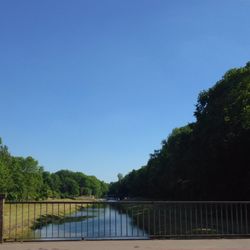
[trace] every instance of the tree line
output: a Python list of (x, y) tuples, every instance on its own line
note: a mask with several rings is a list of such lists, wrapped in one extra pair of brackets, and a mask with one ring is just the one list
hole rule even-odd
[(202, 91), (199, 95), (194, 114), (196, 121), (179, 128), (175, 128), (166, 140), (162, 141), (162, 146), (160, 150), (155, 150), (148, 161), (146, 165), (137, 170), (132, 171), (117, 181), (111, 184), (109, 193), (121, 197), (140, 197), (153, 199), (176, 200), (249, 200), (250, 194), (250, 62), (248, 62), (245, 67), (231, 69), (212, 87), (206, 91)]
[(83, 195), (92, 195), (96, 197), (102, 197), (108, 192), (108, 184), (99, 180), (94, 176), (88, 176), (80, 172), (74, 172), (67, 170), (61, 170), (55, 173), (51, 173), (47, 171), (44, 171), (43, 167), (39, 166), (38, 161), (37, 161), (31, 157), (18, 157), (12, 156), (8, 150), (7, 146), (4, 146), (0, 138), (0, 193), (5, 193), (8, 200), (35, 200), (51, 198), (58, 198), (75, 197)]

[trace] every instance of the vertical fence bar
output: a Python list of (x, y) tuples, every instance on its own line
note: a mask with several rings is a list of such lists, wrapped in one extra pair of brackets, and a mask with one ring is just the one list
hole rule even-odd
[[(34, 216), (34, 220), (33, 224), (35, 224), (36, 218), (36, 203), (34, 203), (34, 209), (33, 214)], [(35, 230), (33, 230), (33, 236), (35, 239)]]
[(109, 237), (111, 237), (111, 206), (109, 203)]
[(237, 230), (237, 234), (241, 233), (240, 232), (239, 226), (239, 222), (238, 219), (239, 219), (238, 216), (239, 218), (238, 213), (238, 205), (240, 204), (236, 203), (236, 222)]
[(247, 204), (245, 204), (245, 219), (246, 231), (245, 229), (246, 233), (247, 235), (248, 233), (248, 221), (247, 208)]
[[(42, 203), (40, 203), (40, 219), (42, 219)], [(40, 231), (40, 239), (41, 237), (41, 227), (39, 225)], [(22, 210), (23, 212), (23, 208), (22, 206)], [(23, 204), (22, 203), (22, 205), (23, 205)], [(22, 225), (22, 227), (23, 227), (23, 226)]]
[(5, 196), (4, 194), (0, 194), (0, 243), (2, 243), (4, 238), (4, 210)]
[(89, 235), (89, 216), (88, 209), (89, 205), (87, 202), (87, 238)]
[(104, 238), (106, 235), (106, 203), (102, 205), (105, 207), (103, 207), (104, 213), (104, 229), (103, 227), (104, 233), (103, 231)]
[(142, 220), (142, 225), (143, 233), (143, 237), (145, 234), (145, 211), (144, 206), (143, 204), (142, 213), (143, 213)]
[(136, 222), (137, 226), (137, 236), (139, 236), (139, 229), (140, 225), (139, 227), (140, 223), (139, 219), (140, 211), (140, 207), (137, 206), (137, 224)]
[(9, 239), (11, 239), (11, 217), (12, 213), (11, 212), (11, 208), (12, 204), (10, 202), (9, 207)]
[[(70, 219), (69, 228), (69, 238), (71, 238), (71, 234), (72, 236), (71, 231), (72, 222)], [(69, 207), (69, 217), (70, 215), (71, 217), (72, 211), (71, 209), (72, 209), (71, 205), (72, 205), (70, 202)]]
[(122, 211), (120, 207), (120, 228), (121, 230), (120, 235), (122, 238)]
[(197, 209), (198, 211), (197, 205), (196, 203), (195, 208), (195, 229), (196, 229), (194, 233), (197, 234), (198, 230), (198, 213)]
[(139, 236), (139, 209), (137, 205), (136, 210), (136, 219), (137, 223), (136, 221), (137, 231), (137, 236)]
[(172, 205), (170, 203), (169, 205), (169, 234), (171, 237), (172, 231), (172, 217), (171, 219), (172, 213), (171, 215), (172, 211), (171, 209)]
[(118, 211), (119, 213), (118, 208), (119, 210), (118, 206), (120, 206), (116, 204), (115, 215), (115, 236), (119, 236), (118, 235), (119, 226), (118, 228), (119, 222), (119, 216)]
[[(229, 217), (228, 210), (229, 204), (225, 204), (226, 210), (225, 208), (226, 212), (226, 231), (228, 235), (229, 232)], [(231, 222), (232, 224), (232, 221)]]
[(148, 234), (151, 235), (151, 232), (150, 227), (151, 229), (150, 224), (150, 217), (151, 219), (150, 215), (150, 211), (151, 211), (149, 206), (148, 211)]
[[(66, 215), (65, 202), (63, 204), (63, 213), (64, 219), (66, 222), (65, 217)], [(66, 226), (64, 222), (64, 226), (63, 230), (64, 232), (63, 233), (65, 239), (66, 236)]]
[[(60, 203), (58, 203), (58, 218), (60, 218)], [(58, 227), (57, 228), (58, 232), (57, 237), (60, 238), (59, 231), (60, 231), (59, 228), (60, 223), (58, 221)]]
[(216, 213), (216, 233), (218, 236), (219, 232), (219, 227), (218, 223), (219, 225), (218, 218), (218, 204), (215, 205)]
[(158, 221), (159, 225), (158, 226), (158, 231), (159, 229), (158, 235), (161, 235), (161, 209), (159, 204), (158, 215)]
[(187, 204), (184, 204), (184, 209), (185, 223), (185, 235), (186, 235), (188, 230), (188, 226), (186, 225), (188, 225), (187, 212)]
[(128, 238), (128, 209), (126, 206), (126, 235)]
[(83, 203), (80, 204), (81, 214), (81, 237), (83, 240)]
[(22, 231), (21, 229), (22, 233), (22, 238), (24, 238), (24, 233), (23, 235), (24, 227), (23, 229), (24, 225), (24, 218), (23, 220), (24, 214), (24, 205), (22, 202), (22, 217), (21, 221), (22, 225), (21, 223), (22, 227)]
[(189, 206), (190, 212), (190, 234), (193, 235), (193, 220), (192, 222), (193, 218), (193, 206), (190, 202), (190, 208)]
[[(75, 237), (77, 237), (77, 221), (78, 220), (74, 219), (75, 221), (75, 225), (74, 223), (75, 229)], [(78, 209), (76, 202), (75, 204), (75, 208), (74, 206), (75, 212), (74, 213), (74, 217), (77, 217), (77, 213)]]
[(94, 237), (94, 216), (95, 218), (94, 214), (95, 210), (94, 212), (95, 206), (95, 204), (93, 204), (92, 207), (92, 237)]
[(156, 213), (155, 209), (156, 211), (155, 205), (153, 205), (154, 217), (153, 219), (154, 223), (154, 237), (156, 234)]
[(221, 203), (221, 233), (223, 236), (224, 232), (224, 224), (223, 221), (224, 223), (223, 218), (223, 203)]
[(133, 206), (131, 206), (131, 218), (132, 222), (131, 227), (131, 233), (133, 237), (133, 231), (134, 227), (133, 222)]
[(173, 207), (174, 207), (174, 234), (177, 235), (177, 210), (176, 212), (177, 208), (176, 202)]
[(210, 233), (207, 231), (209, 231), (208, 226), (208, 215), (207, 202), (205, 205), (205, 220), (206, 230), (206, 234)]
[(47, 230), (47, 221), (48, 217), (47, 219), (48, 213), (48, 203), (46, 203), (45, 208), (45, 225), (46, 231), (45, 235), (47, 239), (47, 233), (48, 235)]
[(98, 237), (100, 237), (100, 203), (97, 204), (98, 214)]
[[(115, 236), (117, 236), (117, 209), (115, 209)], [(117, 205), (116, 206), (117, 208)]]
[(203, 233), (203, 206), (202, 208), (203, 204), (201, 202), (200, 205), (200, 229), (199, 231), (202, 235)]
[(240, 228), (241, 227), (240, 232), (242, 235), (244, 231), (243, 228), (244, 230), (243, 223), (243, 216), (242, 205), (240, 202), (240, 226), (241, 224)]
[(232, 203), (230, 208), (231, 210), (231, 231), (232, 229), (231, 234), (234, 234), (234, 224), (233, 211), (233, 205)]
[(17, 238), (17, 219), (18, 215), (17, 212), (18, 214), (17, 208), (18, 204), (15, 204), (16, 209), (15, 210), (15, 241)]
[(213, 204), (210, 204), (210, 217), (211, 223), (210, 221), (211, 225), (210, 228), (211, 226), (211, 233), (212, 235), (214, 231), (213, 218)]
[(180, 212), (179, 216), (180, 222), (179, 220), (180, 230), (180, 235), (182, 235), (183, 230), (182, 229), (182, 225), (183, 227), (182, 222), (182, 205), (181, 204), (177, 204), (179, 205), (179, 214)]
[(28, 216), (27, 214), (28, 218), (28, 232), (30, 228), (30, 204), (29, 203), (27, 204), (28, 208), (28, 212), (27, 210)]
[(166, 237), (167, 231), (166, 225), (167, 223), (166, 210), (166, 205), (164, 205), (164, 234)]
[(52, 221), (51, 219), (52, 223), (52, 239), (54, 235), (54, 225), (53, 227), (54, 221), (54, 205), (52, 202)]

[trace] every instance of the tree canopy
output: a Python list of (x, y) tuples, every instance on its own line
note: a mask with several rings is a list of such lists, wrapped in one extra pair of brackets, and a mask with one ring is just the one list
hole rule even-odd
[(194, 114), (196, 118), (195, 122), (182, 127), (174, 129), (167, 139), (163, 141), (161, 149), (156, 151), (151, 155), (147, 164), (138, 170), (134, 170), (117, 182), (113, 183), (110, 188), (110, 193), (122, 197), (142, 197), (155, 199), (178, 200), (249, 200), (250, 192), (250, 156), (249, 152), (250, 146), (250, 62), (244, 67), (229, 70), (220, 81), (206, 91), (202, 91), (199, 95)]
[(7, 194), (7, 199), (12, 200), (31, 200), (46, 199), (50, 197), (55, 198), (74, 197), (82, 195), (92, 195), (96, 197), (104, 196), (108, 190), (108, 186), (109, 185), (93, 176), (88, 176), (80, 172), (74, 172), (67, 170), (61, 170), (55, 173), (50, 173), (44, 170), (34, 158), (30, 157), (25, 158), (23, 157), (15, 157), (10, 154), (7, 147), (3, 145), (0, 138), (0, 193), (4, 193)]

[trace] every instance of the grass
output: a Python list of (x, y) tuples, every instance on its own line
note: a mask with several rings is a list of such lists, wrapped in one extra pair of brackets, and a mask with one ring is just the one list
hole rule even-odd
[[(74, 201), (86, 201), (93, 202), (94, 200), (90, 198), (80, 199), (82, 200), (64, 199), (48, 200), (48, 202), (61, 202), (56, 204), (48, 203), (38, 203), (30, 204), (26, 203), (20, 204), (12, 204), (8, 203), (4, 205), (4, 240), (15, 239), (19, 239), (29, 235), (32, 230), (38, 228), (42, 226), (53, 222), (58, 223), (63, 223), (63, 220), (65, 220), (65, 216), (75, 212), (85, 206), (84, 204), (74, 204)], [(62, 202), (73, 202), (68, 204)]]

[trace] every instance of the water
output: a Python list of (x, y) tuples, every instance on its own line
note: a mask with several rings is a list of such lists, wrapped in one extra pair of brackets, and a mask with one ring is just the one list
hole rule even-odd
[[(118, 238), (149, 238), (146, 232), (133, 223), (132, 218), (127, 214), (118, 210), (114, 206), (107, 205), (97, 208), (91, 207), (80, 210), (82, 211), (77, 211), (67, 216), (72, 218), (72, 221), (65, 222), (62, 224), (50, 224), (34, 231), (35, 238), (45, 239), (54, 238), (77, 238), (75, 239), (82, 238), (88, 239), (95, 238), (111, 238), (109, 239)], [(76, 221), (77, 216), (81, 220)], [(86, 216), (89, 218), (80, 218)]]

